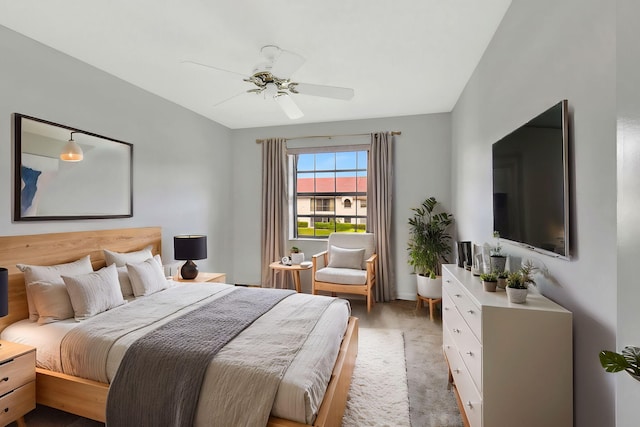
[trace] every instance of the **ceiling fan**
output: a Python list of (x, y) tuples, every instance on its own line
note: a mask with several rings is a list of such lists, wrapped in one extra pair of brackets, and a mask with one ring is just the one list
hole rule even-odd
[(291, 96), (300, 94), (345, 100), (351, 100), (354, 95), (354, 90), (350, 88), (302, 83), (291, 81), (291, 75), (303, 65), (305, 61), (303, 57), (295, 53), (285, 50), (273, 45), (266, 45), (261, 48), (261, 53), (266, 60), (255, 67), (252, 76), (193, 61), (182, 61), (184, 62), (242, 76), (244, 81), (252, 84), (257, 87), (236, 94), (215, 104), (216, 106), (246, 93), (261, 94), (266, 98), (273, 98), (287, 116), (291, 119), (298, 119), (304, 115)]

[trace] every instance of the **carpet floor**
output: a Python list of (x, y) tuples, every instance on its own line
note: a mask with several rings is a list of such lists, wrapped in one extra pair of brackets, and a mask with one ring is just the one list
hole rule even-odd
[[(410, 423), (411, 427), (463, 427), (453, 392), (447, 388), (447, 368), (442, 352), (442, 325), (440, 320), (430, 321), (427, 309), (416, 310), (414, 301), (394, 301), (390, 303), (376, 304), (371, 312), (367, 314), (365, 302), (358, 300), (352, 300), (353, 315), (360, 318), (360, 329), (395, 329), (401, 331), (404, 337), (406, 368), (406, 378), (408, 390)], [(25, 416), (27, 427), (103, 427), (104, 424), (89, 420), (39, 405), (35, 410)], [(379, 391), (374, 398), (383, 406), (388, 398), (387, 392)], [(369, 416), (370, 426), (385, 426), (384, 421), (376, 422), (375, 416)], [(15, 427), (15, 422), (9, 426)]]

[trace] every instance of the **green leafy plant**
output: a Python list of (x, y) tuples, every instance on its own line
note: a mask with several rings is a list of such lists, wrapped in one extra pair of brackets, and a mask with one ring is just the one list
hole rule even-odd
[(498, 274), (494, 272), (489, 272), (491, 273), (483, 273), (480, 275), (480, 279), (485, 282), (497, 282), (498, 276)]
[(497, 273), (497, 277), (500, 279), (507, 279), (510, 273), (508, 270), (504, 270)]
[(295, 246), (293, 246), (292, 248), (291, 246), (290, 253), (299, 253), (299, 248)]
[(635, 379), (640, 381), (640, 347), (627, 346), (619, 353), (605, 350), (601, 351), (599, 355), (600, 363), (606, 372), (614, 373), (624, 371), (630, 374)]
[(518, 272), (514, 272), (509, 274), (507, 278), (507, 287), (517, 289), (527, 289), (527, 284), (523, 281), (523, 277), (519, 271)]
[(532, 276), (537, 270), (537, 268), (533, 265), (531, 261), (526, 261), (524, 265), (521, 267), (519, 271), (525, 284), (526, 285), (531, 284), (535, 285), (535, 281)]
[(493, 233), (493, 237), (497, 239), (497, 241), (496, 246), (491, 248), (490, 251), (490, 256), (503, 256), (502, 252), (502, 248), (500, 244), (500, 235), (498, 231), (494, 231)]
[(408, 244), (409, 258), (408, 262), (417, 274), (426, 275), (434, 279), (440, 274), (440, 267), (442, 262), (448, 262), (446, 257), (451, 251), (451, 237), (447, 230), (454, 222), (453, 215), (445, 212), (436, 212), (439, 203), (433, 196), (423, 202), (419, 208), (412, 208), (414, 215), (408, 221), (410, 229), (410, 238)]

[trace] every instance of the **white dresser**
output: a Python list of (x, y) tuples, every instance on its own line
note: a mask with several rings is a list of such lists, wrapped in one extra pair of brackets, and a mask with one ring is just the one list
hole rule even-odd
[(573, 425), (572, 313), (534, 291), (530, 291), (525, 304), (509, 304), (504, 289), (493, 293), (484, 291), (480, 279), (464, 269), (452, 264), (443, 266), (443, 347), (460, 405), (471, 427), (560, 427)]

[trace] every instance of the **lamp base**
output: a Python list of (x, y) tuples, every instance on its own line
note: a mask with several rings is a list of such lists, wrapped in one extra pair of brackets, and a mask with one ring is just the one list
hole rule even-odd
[(182, 266), (181, 271), (181, 275), (183, 279), (191, 280), (196, 278), (198, 274), (198, 270), (197, 266), (193, 261), (189, 260)]

